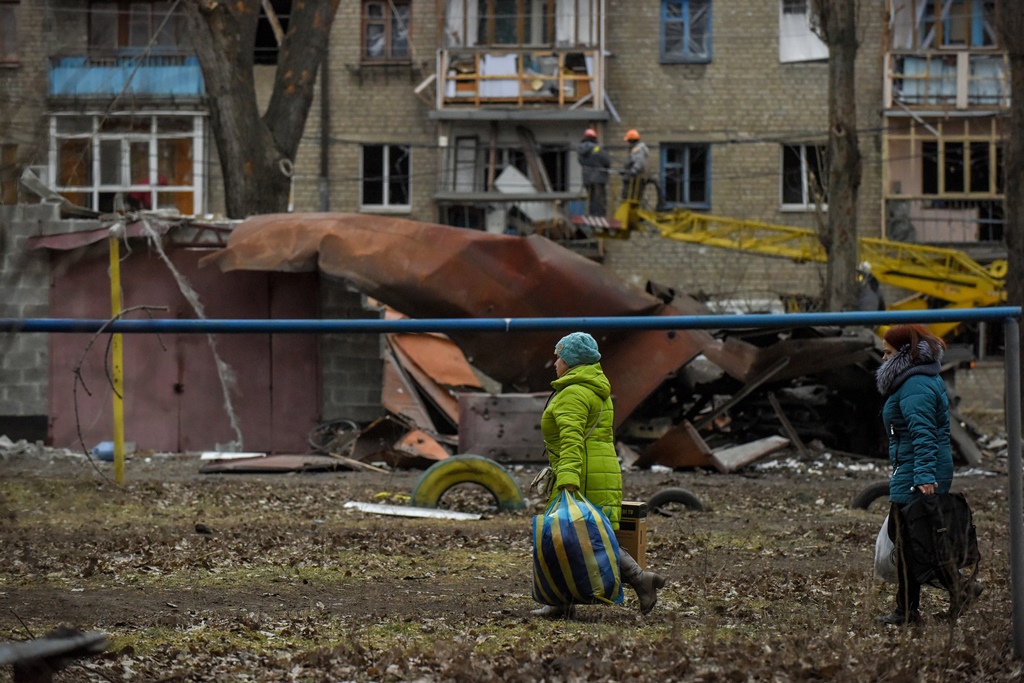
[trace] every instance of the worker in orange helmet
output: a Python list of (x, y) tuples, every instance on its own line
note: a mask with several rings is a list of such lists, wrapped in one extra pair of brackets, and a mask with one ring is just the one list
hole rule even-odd
[(577, 147), (577, 156), (582, 169), (583, 184), (588, 196), (587, 214), (591, 216), (605, 216), (607, 209), (607, 187), (610, 163), (610, 157), (605, 149), (599, 144), (597, 132), (594, 128), (587, 128), (583, 134), (583, 138)]
[(624, 139), (628, 145), (629, 154), (622, 175), (622, 201), (629, 199), (639, 199), (641, 188), (646, 176), (650, 152), (648, 147), (640, 138), (639, 132), (635, 129), (631, 129), (625, 134)]

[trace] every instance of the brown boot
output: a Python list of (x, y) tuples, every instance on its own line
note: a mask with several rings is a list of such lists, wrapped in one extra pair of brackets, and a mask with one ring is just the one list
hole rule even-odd
[(624, 582), (631, 586), (636, 592), (640, 605), (640, 613), (645, 616), (651, 612), (657, 603), (657, 590), (665, 586), (665, 579), (659, 575), (653, 572), (644, 571), (628, 553), (620, 548), (620, 573)]

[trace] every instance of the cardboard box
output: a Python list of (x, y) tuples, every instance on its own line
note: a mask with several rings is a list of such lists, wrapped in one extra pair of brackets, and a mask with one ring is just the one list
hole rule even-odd
[(641, 567), (646, 569), (646, 555), (647, 533), (646, 522), (648, 506), (646, 502), (634, 501), (623, 501), (621, 517), (619, 523), (619, 528), (616, 532), (616, 538), (621, 548), (630, 554)]

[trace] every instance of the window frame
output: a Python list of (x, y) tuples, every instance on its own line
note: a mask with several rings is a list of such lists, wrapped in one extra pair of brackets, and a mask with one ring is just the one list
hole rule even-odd
[[(410, 213), (412, 209), (412, 146), (408, 144), (384, 143), (362, 143), (360, 147), (359, 170), (359, 210), (374, 213)], [(379, 181), (381, 187), (379, 191), (384, 203), (378, 204), (370, 204), (365, 201), (367, 182), (375, 182), (366, 179), (366, 156), (368, 148), (382, 148), (382, 163), (383, 175)], [(391, 152), (392, 148), (404, 151), (407, 157), (406, 168), (406, 186), (405, 190), (408, 202), (402, 204), (390, 202), (391, 170)]]
[[(205, 196), (203, 180), (205, 176), (205, 121), (207, 114), (191, 111), (168, 114), (141, 114), (137, 112), (107, 115), (93, 112), (81, 114), (55, 114), (50, 117), (50, 162), (47, 169), (49, 183), (57, 192), (68, 195), (83, 195), (89, 199), (83, 203), (86, 207), (98, 210), (107, 195), (121, 193), (127, 202), (131, 195), (148, 194), (149, 206), (160, 208), (171, 208), (160, 204), (161, 195), (191, 196), (192, 215), (202, 215), (205, 211)], [(165, 143), (186, 140), (191, 143), (191, 184), (161, 184), (160, 151), (161, 142)], [(83, 171), (85, 183), (62, 183), (62, 153), (67, 143), (76, 143), (87, 157), (88, 168)], [(114, 165), (121, 176), (121, 182), (104, 182), (104, 142), (108, 146), (114, 142), (121, 142), (117, 161)], [(148, 120), (148, 130), (137, 129), (130, 132), (122, 132), (101, 130), (104, 120), (123, 117), (138, 120)], [(146, 180), (141, 182), (132, 177), (132, 165), (131, 146), (147, 143)], [(191, 120), (191, 128), (187, 130), (166, 130), (162, 124), (170, 119)], [(76, 119), (82, 123), (89, 122), (88, 129), (61, 131), (58, 121)]]
[[(96, 55), (115, 55), (138, 54), (147, 50), (152, 53), (173, 54), (180, 54), (188, 52), (184, 38), (185, 31), (183, 10), (164, 0), (91, 0), (87, 5), (87, 30), (86, 37), (88, 53)], [(115, 44), (111, 46), (94, 44), (94, 23), (98, 17), (98, 5), (117, 5), (116, 16), (113, 27)], [(164, 26), (164, 31), (169, 33), (172, 40), (172, 45), (162, 45), (157, 42), (151, 47), (148, 46), (153, 37), (153, 32), (161, 26), (165, 15), (154, 13), (156, 4), (166, 5), (165, 10), (174, 9), (175, 17)], [(148, 36), (144, 44), (133, 44), (132, 33), (135, 21), (143, 18), (141, 8), (149, 9), (149, 14), (146, 18), (149, 23)]]
[[(828, 201), (827, 176), (829, 168), (827, 142), (816, 143), (782, 144), (780, 148), (780, 210), (786, 212), (812, 211), (819, 209), (828, 210)], [(785, 198), (788, 173), (786, 168), (787, 150), (794, 148), (799, 149), (801, 188), (802, 203), (785, 202)], [(815, 203), (810, 188), (807, 152), (809, 148), (817, 149), (819, 185), (825, 198), (823, 203), (819, 204)]]
[[(360, 47), (360, 64), (410, 64), (412, 60), (412, 0), (362, 0), (360, 10), (361, 14), (360, 33), (361, 42)], [(399, 6), (406, 7), (407, 15), (405, 20), (406, 26), (406, 42), (405, 55), (399, 56), (393, 54), (394, 44), (392, 31), (396, 23), (400, 18), (395, 15), (392, 10), (393, 5), (396, 10)], [(383, 24), (385, 39), (384, 55), (380, 57), (368, 55), (368, 27), (376, 24)], [(380, 6), (385, 14), (381, 19), (371, 18), (367, 15), (369, 6)]]
[[(665, 207), (669, 209), (679, 207), (701, 210), (710, 210), (712, 193), (711, 182), (711, 165), (712, 147), (710, 143), (663, 143), (660, 144), (660, 152), (661, 192)], [(698, 149), (702, 150), (705, 156), (704, 163), (704, 196), (703, 201), (694, 201), (691, 194), (693, 180), (691, 174), (692, 167), (691, 152)], [(670, 171), (678, 167), (682, 172), (682, 180), (680, 184), (685, 196), (683, 201), (669, 201), (669, 185)], [(677, 163), (669, 163), (668, 158), (670, 152), (678, 150), (683, 152), (683, 160)]]
[[(667, 64), (695, 64), (710, 63), (712, 59), (713, 33), (712, 0), (662, 0), (661, 7), (659, 30), (659, 47), (660, 63)], [(688, 47), (690, 43), (689, 37), (693, 31), (692, 8), (699, 3), (707, 8), (704, 27), (706, 32), (705, 54), (694, 54), (689, 52)], [(683, 54), (679, 55), (668, 53), (666, 45), (666, 29), (668, 24), (682, 24), (683, 30)], [(670, 5), (680, 5), (680, 17), (670, 17), (668, 13)]]
[[(21, 44), (19, 40), (20, 36), (18, 22), (20, 11), (20, 0), (0, 0), (0, 26), (8, 27), (2, 30), (10, 31), (12, 46), (7, 46), (4, 41), (0, 40), (0, 68), (11, 68), (21, 66)], [(0, 39), (4, 36), (0, 33)]]

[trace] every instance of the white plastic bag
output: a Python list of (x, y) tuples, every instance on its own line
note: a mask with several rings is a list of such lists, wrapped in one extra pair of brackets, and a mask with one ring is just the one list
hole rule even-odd
[(894, 543), (889, 537), (888, 531), (889, 518), (887, 514), (876, 539), (874, 562), (874, 577), (892, 583), (898, 583), (898, 576), (896, 568), (896, 557)]

